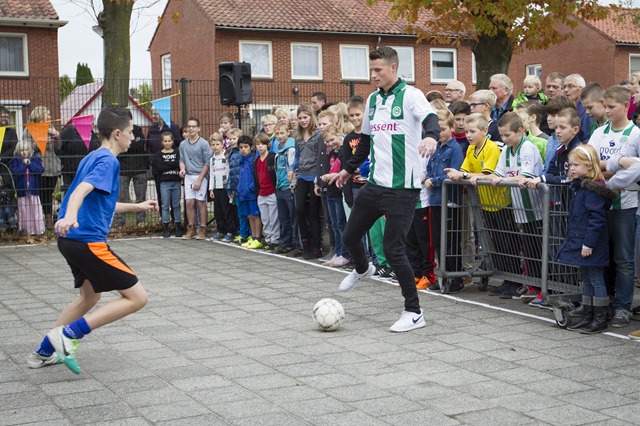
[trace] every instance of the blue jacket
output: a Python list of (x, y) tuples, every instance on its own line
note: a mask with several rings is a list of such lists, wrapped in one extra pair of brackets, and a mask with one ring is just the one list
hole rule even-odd
[(237, 190), (239, 177), (240, 167), (240, 161), (242, 158), (239, 148), (235, 147), (230, 150), (228, 155), (229, 173), (229, 177), (227, 183), (227, 191), (230, 195), (232, 194), (236, 194)]
[[(39, 195), (40, 191), (40, 175), (45, 171), (40, 157), (36, 156), (32, 156), (30, 159), (30, 164), (26, 165), (21, 157), (15, 157), (11, 160), (10, 167), (15, 183), (17, 195), (19, 197), (23, 197), (27, 195)], [(27, 168), (29, 171), (28, 191), (27, 188), (27, 183), (26, 174)]]
[(239, 170), (239, 176), (237, 190), (238, 200), (243, 201), (248, 201), (257, 200), (257, 194), (254, 177), (254, 162), (257, 157), (257, 153), (252, 152), (243, 158), (241, 155)]
[[(609, 254), (609, 235), (607, 221), (607, 214), (612, 202), (617, 196), (616, 192), (607, 188), (603, 182), (597, 182), (587, 179), (571, 182), (569, 189), (569, 203), (567, 229), (567, 234), (564, 241), (560, 247), (556, 260), (561, 263), (576, 266), (605, 267), (610, 265)], [(581, 254), (583, 245), (593, 249), (592, 255), (583, 259)]]
[[(433, 187), (431, 188), (430, 203), (433, 206), (440, 206), (442, 202), (442, 185), (447, 176), (444, 168), (451, 168), (459, 170), (463, 162), (464, 158), (460, 145), (454, 138), (443, 144), (438, 144), (435, 153), (431, 156), (427, 165), (427, 170), (426, 179), (431, 179)], [(452, 202), (458, 204), (460, 203), (460, 196), (459, 192), (460, 186), (457, 185), (448, 187), (448, 202)]]
[(296, 155), (295, 150), (295, 140), (291, 137), (289, 137), (282, 148), (279, 147), (279, 142), (276, 140), (275, 145), (277, 150), (276, 167), (276, 173), (277, 179), (276, 188), (280, 190), (288, 190), (291, 185), (287, 178), (288, 171), (295, 171), (296, 165), (295, 159)]

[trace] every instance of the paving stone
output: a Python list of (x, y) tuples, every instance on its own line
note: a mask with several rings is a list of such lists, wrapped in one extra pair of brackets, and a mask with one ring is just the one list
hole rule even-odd
[(529, 410), (527, 415), (542, 421), (557, 425), (581, 425), (587, 422), (598, 422), (607, 420), (610, 418), (603, 414), (572, 405), (561, 405), (554, 407), (549, 407), (545, 409), (537, 410)]
[(455, 418), (465, 424), (479, 425), (484, 424), (511, 426), (512, 425), (525, 425), (537, 423), (537, 421), (523, 413), (518, 413), (501, 407), (491, 408), (491, 409), (462, 414), (455, 416)]

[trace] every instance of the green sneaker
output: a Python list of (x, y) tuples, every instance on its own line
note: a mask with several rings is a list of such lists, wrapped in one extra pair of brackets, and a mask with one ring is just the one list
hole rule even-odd
[(55, 349), (58, 355), (64, 363), (74, 374), (81, 374), (81, 369), (76, 359), (76, 354), (78, 347), (77, 340), (66, 337), (63, 332), (64, 326), (58, 326), (50, 331), (47, 335), (52, 345)]

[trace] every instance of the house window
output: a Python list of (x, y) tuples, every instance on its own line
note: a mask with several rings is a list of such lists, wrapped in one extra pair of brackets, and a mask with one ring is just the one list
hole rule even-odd
[(29, 76), (28, 63), (27, 35), (14, 33), (0, 33), (0, 76)]
[(476, 64), (476, 60), (475, 55), (476, 54), (472, 53), (472, 84), (477, 84), (477, 79)]
[(414, 65), (414, 48), (410, 47), (392, 46), (398, 54), (399, 63), (398, 66), (398, 76), (403, 79), (409, 82), (415, 82)]
[(631, 74), (634, 72), (640, 72), (640, 55), (636, 54), (630, 54), (629, 57), (629, 74)]
[(365, 45), (340, 45), (341, 73), (341, 78), (345, 80), (369, 80), (369, 61), (368, 57), (369, 53), (369, 47)]
[(540, 64), (534, 64), (530, 65), (526, 65), (526, 76), (531, 76), (529, 75), (537, 76), (542, 82), (542, 65)]
[(430, 49), (431, 59), (431, 82), (436, 83), (445, 83), (457, 79), (457, 49)]
[(252, 65), (251, 66), (252, 78), (262, 78), (269, 79), (273, 78), (272, 65), (272, 46), (271, 42), (263, 41), (240, 41), (240, 61), (246, 62)]
[(322, 45), (318, 43), (291, 43), (292, 71), (292, 79), (318, 80), (322, 80)]
[(162, 90), (167, 90), (171, 89), (172, 85), (171, 72), (171, 58), (169, 53), (165, 55), (161, 56), (162, 80)]
[(23, 115), (23, 111), (27, 106), (31, 104), (30, 100), (23, 99), (23, 100), (18, 99), (10, 100), (2, 99), (4, 100), (0, 100), (0, 105), (6, 107), (9, 112), (9, 124), (14, 126), (17, 133), (18, 139), (21, 140), (23, 135), (24, 130)]

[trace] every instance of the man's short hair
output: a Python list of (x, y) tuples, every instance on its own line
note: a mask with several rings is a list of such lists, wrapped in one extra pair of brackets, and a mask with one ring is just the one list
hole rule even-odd
[(103, 139), (110, 139), (113, 131), (118, 130), (122, 131), (130, 125), (132, 120), (132, 114), (130, 110), (120, 105), (110, 105), (103, 108), (98, 116), (97, 125), (99, 133)]
[(536, 117), (536, 125), (539, 126), (545, 113), (545, 106), (540, 103), (536, 101), (528, 101), (517, 105), (518, 110), (522, 108), (526, 111), (527, 115)]
[(479, 113), (474, 113), (469, 115), (464, 119), (465, 124), (474, 125), (480, 129), (488, 129), (488, 121), (484, 115)]
[(195, 121), (197, 126), (200, 127), (200, 123), (199, 119), (196, 118), (192, 116), (188, 118), (187, 123), (190, 121)]
[(467, 102), (463, 101), (454, 101), (449, 105), (449, 109), (455, 117), (456, 114), (463, 113), (467, 115), (471, 114), (470, 106)]
[(314, 97), (321, 101), (323, 101), (325, 104), (327, 101), (327, 97), (325, 93), (320, 91), (316, 92), (314, 92), (311, 97), (313, 98)]
[(630, 102), (630, 94), (628, 90), (623, 86), (618, 85), (614, 85), (605, 90), (603, 96), (604, 99), (612, 99), (618, 103), (623, 104), (626, 102)]
[(586, 85), (586, 83), (584, 79), (580, 74), (574, 73), (575, 74), (571, 74), (565, 77), (565, 82), (567, 79), (571, 79), (575, 80), (577, 86), (581, 88), (584, 88)]
[(442, 122), (448, 126), (449, 128), (453, 128), (454, 126), (454, 117), (452, 113), (448, 110), (447, 109), (443, 109), (441, 110), (437, 110), (436, 113), (438, 117), (438, 120)]
[(549, 73), (547, 77), (546, 78), (547, 81), (551, 81), (557, 79), (564, 81), (565, 77), (565, 76), (563, 73), (556, 71)]
[(499, 73), (500, 74), (495, 74), (490, 77), (490, 81), (495, 80), (501, 83), (502, 85), (503, 86), (507, 88), (510, 94), (514, 93), (513, 92), (513, 84), (510, 78), (505, 74)]
[(587, 84), (581, 93), (580, 99), (584, 102), (585, 101), (589, 101), (594, 102), (602, 100), (605, 90), (600, 84), (593, 82)]
[(270, 137), (266, 134), (264, 132), (260, 132), (254, 137), (253, 141), (255, 145), (265, 145), (270, 148)]
[(373, 60), (382, 59), (387, 63), (391, 64), (396, 63), (394, 64), (399, 64), (399, 60), (398, 55), (396, 50), (388, 46), (384, 46), (370, 52), (369, 59), (373, 61)]
[(524, 128), (524, 124), (520, 116), (515, 112), (510, 112), (504, 113), (498, 122), (498, 127), (507, 128), (513, 132), (517, 132), (519, 129)]
[(557, 114), (556, 118), (565, 118), (568, 120), (570, 127), (580, 127), (581, 121), (580, 116), (578, 112), (575, 108), (564, 108)]
[(559, 95), (554, 98), (549, 100), (549, 101), (546, 105), (546, 110), (547, 114), (552, 115), (556, 115), (562, 110), (566, 108), (572, 108), (576, 109), (576, 105), (572, 99), (564, 95)]
[(466, 87), (463, 82), (462, 82), (458, 80), (451, 80), (447, 85), (447, 86), (451, 86), (453, 89), (460, 90), (464, 96), (465, 92), (466, 94)]
[(254, 146), (253, 145), (253, 141), (252, 138), (246, 135), (239, 136), (237, 144), (238, 146), (242, 144), (247, 145), (250, 147)]
[(470, 95), (470, 100), (475, 100), (486, 103), (492, 108), (496, 105), (497, 98), (496, 94), (490, 90), (486, 89), (477, 90), (477, 91)]

